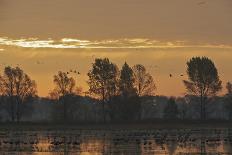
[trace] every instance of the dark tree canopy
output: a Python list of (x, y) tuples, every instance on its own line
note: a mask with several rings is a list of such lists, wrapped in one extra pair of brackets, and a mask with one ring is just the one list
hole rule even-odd
[[(73, 104), (73, 95), (77, 94), (76, 93), (75, 85), (76, 85), (75, 81), (73, 77), (69, 77), (67, 73), (59, 71), (57, 75), (54, 75), (54, 77), (53, 81), (55, 85), (55, 86), (54, 90), (50, 92), (50, 96), (52, 99), (56, 99), (58, 101), (57, 104), (54, 105), (55, 112), (52, 116), (63, 116), (62, 119), (58, 118), (56, 118), (56, 120), (60, 120), (67, 121), (67, 119), (70, 119), (70, 109), (72, 109), (71, 107)], [(56, 113), (58, 113), (61, 115), (54, 115)]]
[(134, 66), (133, 67), (134, 78), (135, 80), (134, 85), (136, 89), (139, 96), (151, 96), (155, 94), (155, 90), (156, 88), (153, 77), (148, 73), (147, 73), (146, 69), (143, 65), (139, 64), (138, 64)]
[(109, 105), (109, 113), (112, 121), (130, 121), (139, 120), (141, 115), (141, 105), (140, 101), (139, 96), (135, 95), (129, 96), (118, 95), (120, 96), (115, 96), (111, 98)]
[(50, 93), (50, 97), (54, 99), (58, 99), (59, 97), (64, 96), (70, 94), (74, 94), (75, 88), (75, 81), (73, 77), (68, 77), (67, 73), (59, 71), (57, 75), (54, 75), (54, 77), (53, 81), (55, 85), (54, 91), (53, 89)]
[(177, 119), (178, 115), (178, 107), (176, 103), (174, 98), (170, 98), (167, 103), (166, 107), (164, 109), (164, 113), (163, 111), (164, 116), (163, 117), (167, 119)]
[(209, 58), (205, 57), (195, 57), (188, 61), (187, 64), (187, 72), (189, 80), (184, 80), (184, 83), (189, 93), (195, 95), (201, 95), (205, 97), (209, 96), (213, 96), (217, 94), (222, 88), (222, 82), (219, 78), (218, 72), (217, 69), (214, 64)]
[(131, 67), (125, 62), (125, 63), (122, 67), (120, 75), (119, 87), (121, 95), (122, 94), (132, 94), (136, 93), (136, 89), (134, 88), (134, 84), (135, 80), (133, 75), (133, 71)]
[(30, 97), (34, 97), (37, 93), (37, 90), (35, 81), (30, 79), (30, 78), (23, 70), (18, 67), (13, 67), (7, 66), (9, 67), (5, 67), (4, 72), (2, 76), (0, 76), (0, 91), (1, 95), (7, 96), (9, 100), (10, 108), (9, 107), (9, 112), (11, 116), (12, 121), (16, 120), (14, 119), (16, 118), (18, 122), (19, 121), (22, 115), (23, 108), (23, 103), (27, 102), (27, 101)]
[(95, 61), (92, 65), (92, 68), (88, 73), (89, 80), (88, 81), (89, 89), (90, 93), (91, 93), (96, 96), (105, 101), (109, 99), (109, 97), (116, 94), (117, 92), (118, 71), (118, 67), (114, 64), (111, 62), (110, 62), (108, 58), (103, 58), (105, 59), (95, 59)]
[(232, 120), (232, 84), (229, 82), (227, 82), (226, 86), (227, 92), (225, 96), (224, 97), (224, 103), (225, 101), (224, 107), (227, 112), (228, 112), (228, 116), (229, 120)]
[(227, 82), (226, 86), (227, 92), (228, 95), (232, 95), (232, 83), (228, 82)]
[(217, 69), (214, 64), (213, 61), (206, 57), (194, 57), (187, 62), (187, 72), (189, 80), (184, 80), (184, 84), (189, 94), (199, 96), (201, 101), (200, 100), (201, 106), (201, 119), (205, 119), (206, 118), (205, 113), (206, 115), (206, 106), (205, 106), (207, 98), (214, 96), (222, 89), (222, 82), (219, 78), (218, 72)]
[(89, 78), (88, 82), (89, 88), (89, 92), (93, 95), (101, 99), (103, 114), (103, 120), (105, 123), (106, 119), (106, 109), (105, 105), (109, 100), (112, 96), (116, 95), (117, 91), (118, 81), (118, 69), (116, 65), (111, 62), (110, 62), (108, 58), (103, 58), (105, 59), (95, 59), (95, 61), (92, 65), (92, 69), (87, 74)]

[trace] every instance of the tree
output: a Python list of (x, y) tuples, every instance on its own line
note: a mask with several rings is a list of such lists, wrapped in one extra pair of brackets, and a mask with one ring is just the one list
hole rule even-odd
[(176, 103), (174, 98), (170, 98), (167, 103), (167, 104), (164, 109), (163, 114), (164, 112), (164, 116), (162, 116), (166, 119), (177, 119), (178, 117), (178, 107)]
[(54, 75), (54, 77), (53, 81), (55, 85), (55, 87), (53, 91), (51, 92), (52, 94), (57, 96), (58, 99), (60, 96), (64, 96), (68, 94), (72, 94), (74, 93), (75, 85), (75, 81), (73, 77), (68, 77), (67, 73), (59, 71), (57, 75)]
[(137, 90), (138, 95), (141, 96), (149, 96), (154, 95), (156, 87), (152, 76), (148, 73), (147, 73), (146, 69), (143, 65), (139, 64), (138, 64), (134, 66), (133, 67), (134, 78), (135, 80), (134, 85)]
[(9, 110), (7, 111), (10, 113), (12, 122), (13, 121), (16, 119), (18, 123), (19, 122), (21, 118), (23, 110), (24, 103), (26, 103), (30, 98), (35, 96), (37, 92), (36, 85), (35, 81), (30, 79), (30, 78), (23, 70), (18, 67), (9, 67), (11, 66), (5, 67), (3, 76), (0, 76), (0, 82), (1, 90), (0, 88), (1, 95), (7, 96), (9, 100), (10, 106)]
[(134, 80), (133, 72), (132, 68), (125, 62), (125, 64), (123, 65), (121, 70), (119, 84), (120, 94), (125, 95), (129, 95), (133, 94), (132, 95), (136, 93), (136, 90), (134, 86), (135, 78)]
[(187, 63), (187, 67), (188, 81), (186, 80), (183, 81), (189, 94), (194, 95), (200, 97), (200, 106), (201, 112), (200, 112), (202, 120), (206, 119), (206, 103), (207, 99), (216, 95), (222, 88), (222, 82), (219, 78), (217, 69), (214, 64), (213, 61), (206, 57), (193, 57)]
[(140, 100), (138, 95), (133, 95), (127, 96), (120, 95), (112, 97), (109, 103), (110, 116), (112, 121), (132, 121), (140, 119), (141, 113), (141, 107)]
[(232, 118), (232, 85), (229, 81), (226, 86), (227, 90), (227, 93), (224, 98), (225, 100), (225, 108), (228, 113), (229, 119), (230, 121)]
[(87, 74), (89, 78), (88, 82), (87, 82), (89, 86), (89, 92), (93, 95), (100, 99), (102, 104), (103, 116), (103, 120), (105, 123), (106, 118), (106, 114), (105, 105), (109, 100), (111, 97), (116, 95), (117, 93), (118, 87), (118, 67), (114, 64), (111, 62), (110, 62), (108, 58), (100, 59), (102, 58), (97, 58), (93, 64), (92, 63), (92, 68)]
[(232, 95), (232, 83), (228, 82), (227, 82), (226, 86), (227, 92), (228, 95)]
[(68, 112), (69, 106), (67, 105), (69, 105), (68, 101), (71, 101), (71, 99), (69, 100), (75, 93), (75, 81), (73, 77), (68, 77), (67, 73), (59, 71), (57, 75), (54, 75), (54, 77), (53, 81), (55, 85), (55, 86), (54, 90), (51, 92), (50, 93), (51, 98), (56, 99), (63, 105), (63, 108), (57, 107), (56, 110), (60, 110), (63, 109), (63, 120), (65, 121), (67, 119), (68, 115), (67, 110)]
[(122, 67), (120, 74), (119, 85), (119, 95), (115, 97), (111, 100), (111, 111), (117, 111), (116, 115), (119, 115), (121, 120), (131, 120), (140, 118), (141, 112), (141, 105), (139, 97), (136, 92), (136, 90), (134, 87), (134, 80), (133, 71), (131, 67), (125, 62), (125, 63)]

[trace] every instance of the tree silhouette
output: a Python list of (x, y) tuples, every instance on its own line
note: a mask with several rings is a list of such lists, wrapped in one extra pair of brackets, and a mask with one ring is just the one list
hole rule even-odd
[(232, 83), (231, 82), (227, 82), (226, 86), (227, 92), (228, 95), (232, 95)]
[(187, 63), (187, 67), (188, 81), (186, 80), (183, 81), (189, 94), (195, 95), (200, 97), (200, 106), (201, 112), (200, 112), (202, 120), (206, 119), (206, 102), (208, 98), (216, 95), (222, 88), (222, 83), (220, 79), (219, 78), (217, 69), (214, 64), (213, 61), (206, 57), (193, 57)]
[(232, 118), (232, 85), (229, 81), (226, 86), (227, 90), (227, 93), (224, 98), (225, 100), (225, 108), (228, 113), (229, 120), (231, 120)]
[[(115, 97), (112, 101), (113, 104), (116, 109), (120, 109), (119, 110), (117, 113), (123, 121), (124, 120), (132, 120), (140, 118), (141, 112), (141, 105), (139, 97), (134, 86), (134, 83), (135, 81), (132, 68), (125, 62), (121, 69), (119, 83), (119, 87), (120, 93), (119, 91), (119, 96)], [(115, 102), (116, 99), (116, 104)]]
[(30, 79), (30, 78), (23, 70), (18, 67), (9, 67), (11, 66), (5, 67), (3, 76), (0, 76), (0, 80), (1, 90), (0, 88), (1, 95), (7, 96), (9, 100), (10, 105), (9, 112), (11, 116), (11, 120), (13, 121), (17, 120), (17, 122), (19, 122), (21, 118), (23, 110), (23, 104), (27, 102), (30, 98), (35, 96), (37, 92), (36, 85), (35, 81)]
[(101, 99), (102, 103), (103, 117), (103, 119), (104, 123), (106, 119), (106, 115), (105, 104), (110, 100), (108, 99), (117, 94), (118, 78), (118, 67), (114, 64), (111, 62), (110, 62), (108, 58), (102, 58), (104, 59), (99, 58), (98, 57), (92, 65), (92, 69), (87, 74), (89, 78), (88, 82), (89, 88), (89, 92), (97, 97)]
[(55, 85), (55, 86), (54, 90), (50, 93), (50, 95), (54, 95), (55, 98), (59, 98), (60, 96), (64, 96), (68, 94), (73, 94), (75, 89), (75, 81), (73, 77), (68, 77), (67, 73), (59, 71), (57, 75), (54, 75), (54, 77), (53, 81)]
[(141, 107), (140, 100), (138, 95), (131, 95), (127, 96), (121, 95), (117, 95), (119, 96), (113, 96), (110, 101), (109, 103), (109, 107), (110, 115), (112, 121), (132, 121), (140, 119), (141, 113)]
[(123, 65), (121, 70), (119, 84), (120, 94), (124, 95), (128, 96), (126, 95), (135, 94), (136, 92), (136, 90), (134, 86), (135, 78), (134, 80), (133, 72), (132, 68), (125, 62), (125, 64)]
[(174, 98), (170, 98), (167, 103), (167, 104), (164, 109), (163, 114), (164, 112), (164, 116), (162, 116), (166, 119), (177, 119), (178, 115), (178, 107), (176, 103)]
[(73, 77), (68, 77), (67, 73), (59, 71), (57, 75), (54, 75), (54, 77), (53, 81), (55, 85), (55, 87), (53, 91), (51, 92), (50, 93), (51, 98), (55, 99), (59, 99), (57, 100), (63, 105), (62, 107), (64, 108), (56, 107), (55, 109), (59, 110), (63, 109), (62, 114), (63, 112), (63, 120), (66, 121), (68, 113), (67, 112), (69, 108), (68, 105), (69, 105), (68, 101), (72, 101), (68, 98), (75, 94), (75, 81)]
[(134, 78), (135, 80), (134, 85), (137, 90), (138, 95), (141, 96), (150, 96), (155, 94), (155, 91), (156, 87), (152, 76), (148, 73), (147, 73), (146, 69), (143, 65), (139, 64), (138, 64), (134, 66), (133, 67)]

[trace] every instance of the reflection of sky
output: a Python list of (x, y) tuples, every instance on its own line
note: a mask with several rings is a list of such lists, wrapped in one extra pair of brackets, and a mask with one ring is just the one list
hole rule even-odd
[[(199, 132), (199, 129), (191, 129), (193, 130), (185, 129), (175, 129), (171, 130), (136, 130), (126, 131), (122, 130), (108, 131), (91, 130), (91, 132), (86, 130), (77, 131), (73, 130), (65, 134), (67, 144), (64, 146), (64, 138), (59, 130), (52, 130), (48, 132), (41, 131), (26, 131), (16, 135), (14, 131), (9, 132), (5, 131), (2, 137), (4, 139), (2, 143), (0, 153), (2, 150), (6, 152), (19, 147), (21, 151), (29, 151), (21, 154), (43, 154), (50, 155), (57, 154), (57, 152), (74, 154), (79, 153), (82, 155), (97, 154), (139, 154), (137, 153), (146, 154), (175, 154), (184, 153), (193, 154), (200, 153), (201, 149), (210, 154), (215, 154), (222, 153), (226, 154), (231, 153), (231, 146), (229, 133), (231, 132), (227, 129), (206, 129), (203, 135)], [(4, 141), (14, 141), (20, 140), (20, 146), (14, 143), (10, 144), (10, 143), (5, 144)], [(60, 145), (54, 145), (50, 142), (60, 142)], [(38, 143), (30, 145), (30, 142), (36, 142), (38, 139)], [(39, 133), (35, 136), (32, 136), (34, 132)], [(28, 152), (32, 150), (36, 151), (38, 152)], [(11, 134), (15, 136), (11, 138)], [(202, 140), (206, 143), (201, 143)], [(40, 135), (40, 132), (44, 133)]]

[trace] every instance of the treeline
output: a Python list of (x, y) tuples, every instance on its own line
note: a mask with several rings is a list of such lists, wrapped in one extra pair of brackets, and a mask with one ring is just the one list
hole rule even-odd
[(170, 98), (163, 96), (155, 96), (156, 86), (153, 77), (149, 74), (144, 66), (140, 64), (135, 65), (131, 67), (126, 63), (120, 68), (115, 64), (111, 62), (108, 58), (97, 58), (93, 63), (91, 68), (88, 73), (88, 81), (89, 91), (83, 94), (81, 87), (77, 87), (76, 82), (69, 73), (60, 71), (54, 76), (53, 80), (55, 87), (50, 93), (48, 98), (41, 98), (37, 96), (36, 82), (29, 77), (20, 67), (5, 67), (3, 74), (0, 77), (0, 119), (3, 121), (10, 121), (14, 122), (25, 121), (46, 121), (69, 122), (111, 122), (134, 121), (139, 121), (159, 119), (199, 119), (203, 120), (210, 119), (232, 119), (232, 84), (227, 82), (227, 94), (218, 98), (217, 93), (222, 90), (222, 82), (219, 77), (217, 69), (213, 61), (206, 57), (194, 57), (187, 62), (187, 70), (188, 80), (183, 81), (186, 88), (186, 96), (177, 98), (172, 97)]

